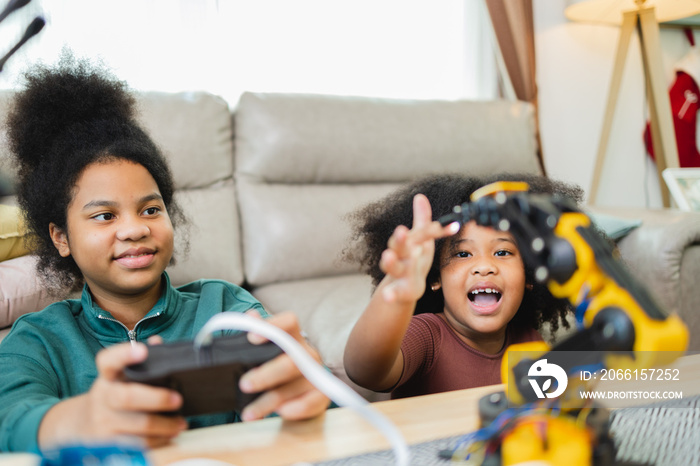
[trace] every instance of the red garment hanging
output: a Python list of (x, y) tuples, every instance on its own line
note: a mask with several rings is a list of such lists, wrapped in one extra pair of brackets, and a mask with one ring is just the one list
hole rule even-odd
[[(676, 64), (676, 78), (669, 91), (679, 158), (679, 167), (700, 167), (700, 153), (697, 146), (697, 115), (699, 106), (700, 89), (697, 82), (700, 77), (700, 57), (695, 47), (693, 35), (691, 29), (685, 29), (686, 35), (691, 44), (691, 48), (688, 54)], [(644, 140), (647, 151), (653, 160), (654, 154), (649, 121), (644, 132)]]

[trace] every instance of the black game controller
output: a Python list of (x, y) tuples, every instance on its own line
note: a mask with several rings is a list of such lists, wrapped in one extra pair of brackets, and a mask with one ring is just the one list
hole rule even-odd
[(246, 333), (214, 338), (211, 343), (197, 350), (191, 341), (170, 343), (148, 346), (148, 357), (144, 362), (128, 366), (124, 370), (125, 378), (130, 381), (177, 390), (183, 396), (183, 404), (180, 410), (173, 414), (189, 416), (226, 411), (240, 411), (257, 397), (259, 393), (248, 394), (240, 391), (238, 385), (240, 377), (246, 372), (281, 354), (282, 350), (273, 343), (254, 345), (248, 342)]

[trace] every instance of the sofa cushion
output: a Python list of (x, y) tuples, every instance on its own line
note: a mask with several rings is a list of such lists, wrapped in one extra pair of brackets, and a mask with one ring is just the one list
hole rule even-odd
[(319, 95), (243, 93), (236, 110), (236, 172), (267, 182), (298, 183), (343, 183), (402, 182), (424, 174), (451, 171), (485, 174), (505, 169), (518, 172), (541, 173), (538, 160), (533, 106), (523, 102), (499, 101), (465, 101), (407, 100)]
[(24, 314), (37, 311), (42, 309), (61, 297), (49, 295), (45, 286), (41, 283), (36, 270), (36, 258), (33, 254), (20, 257), (0, 262), (0, 329), (11, 326), (17, 318)]
[(184, 254), (181, 246), (177, 256), (178, 264), (168, 269), (174, 286), (202, 278), (216, 278), (239, 284), (244, 282), (240, 242), (240, 225), (233, 182), (233, 134), (231, 114), (228, 103), (218, 96), (202, 92), (174, 93), (144, 92), (138, 94), (139, 118), (144, 128), (163, 151), (171, 168), (177, 190), (176, 196), (190, 222), (190, 254)]
[(0, 262), (25, 255), (29, 252), (25, 245), (26, 228), (25, 228), (20, 209), (14, 206), (0, 204)]
[(243, 223), (244, 241), (244, 263), (246, 278), (251, 285), (257, 286), (276, 282), (351, 273), (357, 271), (357, 266), (340, 260), (341, 254), (349, 239), (350, 231), (344, 215), (365, 204), (380, 198), (397, 187), (392, 184), (362, 185), (317, 185), (259, 184), (243, 178), (238, 180), (241, 219)]
[[(237, 208), (234, 202), (236, 195), (232, 180), (228, 180), (220, 184), (203, 189), (181, 189), (176, 192), (175, 197), (188, 216), (189, 224), (184, 232), (178, 232), (175, 255), (177, 263), (167, 269), (172, 282), (176, 286), (204, 278), (213, 278), (225, 280), (238, 285), (244, 282), (240, 241), (240, 224)], [(189, 239), (189, 249), (184, 251), (183, 234)]]
[(167, 156), (177, 188), (202, 188), (224, 179), (231, 178), (233, 171), (233, 139), (231, 115), (227, 102), (217, 96), (202, 92), (164, 93), (160, 92), (143, 92), (136, 94), (138, 98), (139, 121)]

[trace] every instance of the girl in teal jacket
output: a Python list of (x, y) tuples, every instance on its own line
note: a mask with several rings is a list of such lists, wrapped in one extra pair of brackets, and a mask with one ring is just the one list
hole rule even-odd
[[(39, 268), (48, 282), (83, 286), (82, 298), (55, 303), (44, 310), (18, 319), (9, 335), (0, 343), (0, 451), (40, 451), (61, 445), (125, 440), (149, 447), (163, 445), (186, 428), (234, 421), (259, 419), (274, 412), (287, 419), (311, 418), (328, 407), (328, 399), (308, 382), (284, 354), (243, 376), (239, 385), (243, 392), (266, 392), (240, 413), (225, 413), (188, 419), (158, 414), (179, 409), (183, 401), (176, 391), (123, 381), (122, 372), (127, 365), (143, 361), (148, 353), (143, 341), (153, 338), (163, 341), (191, 339), (210, 317), (223, 311), (265, 313), (260, 303), (239, 286), (216, 280), (202, 280), (176, 289), (171, 286), (165, 268), (173, 260), (174, 228), (183, 218), (173, 198), (174, 184), (163, 155), (134, 119), (134, 102), (125, 85), (106, 72), (66, 54), (55, 68), (39, 66), (26, 74), (27, 88), (16, 96), (7, 122), (10, 146), (19, 166), (19, 201), (36, 241), (32, 246), (39, 258)], [(299, 340), (318, 361), (319, 355), (303, 342), (295, 316), (282, 314), (267, 319)]]

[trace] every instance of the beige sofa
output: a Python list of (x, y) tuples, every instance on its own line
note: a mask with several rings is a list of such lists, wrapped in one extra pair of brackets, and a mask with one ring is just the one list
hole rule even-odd
[[(502, 171), (541, 172), (536, 155), (533, 108), (522, 102), (416, 101), (309, 95), (245, 93), (232, 111), (226, 101), (205, 93), (140, 93), (143, 124), (169, 158), (178, 189), (177, 195), (191, 220), (189, 255), (169, 271), (175, 285), (200, 278), (219, 278), (248, 287), (270, 312), (295, 311), (311, 342), (318, 347), (326, 364), (338, 375), (345, 378), (342, 366), (343, 346), (356, 318), (370, 298), (370, 280), (350, 264), (339, 261), (350, 234), (344, 216), (359, 206), (383, 196), (402, 183), (428, 173), (453, 171), (480, 174)], [(626, 216), (643, 220), (642, 225), (619, 242), (624, 258), (668, 310), (678, 311), (693, 329), (692, 347), (700, 350), (700, 288), (694, 285), (700, 273), (700, 213), (625, 211)], [(374, 394), (361, 392), (373, 400)]]

